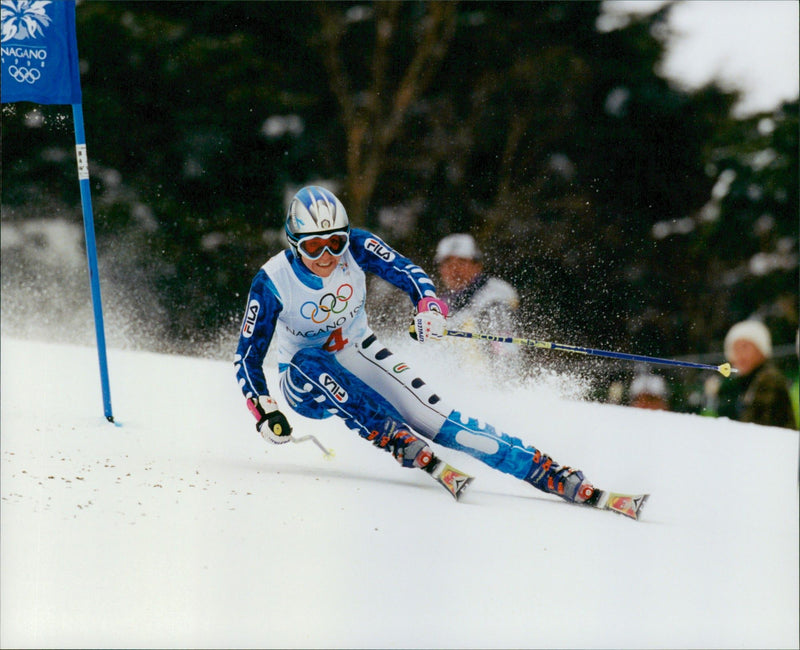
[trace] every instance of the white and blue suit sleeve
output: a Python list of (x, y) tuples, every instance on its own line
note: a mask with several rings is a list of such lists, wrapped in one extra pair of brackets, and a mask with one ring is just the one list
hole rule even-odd
[(365, 230), (359, 229), (352, 229), (350, 235), (350, 249), (354, 258), (361, 268), (380, 277), (408, 294), (414, 306), (422, 299), (426, 297), (436, 297), (434, 283), (422, 268), (413, 263), (410, 259), (400, 254), (375, 235)]
[(277, 320), (282, 308), (282, 303), (274, 285), (265, 271), (261, 269), (254, 277), (248, 298), (248, 304), (241, 330), (237, 350), (234, 361), (238, 383), (244, 395), (248, 399), (262, 395), (270, 395), (263, 368), (263, 363), (273, 337)]

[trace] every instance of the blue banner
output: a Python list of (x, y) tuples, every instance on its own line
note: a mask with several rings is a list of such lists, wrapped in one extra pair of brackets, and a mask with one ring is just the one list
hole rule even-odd
[(2, 34), (1, 46), (2, 74), (0, 92), (0, 102), (5, 103), (28, 101), (43, 104), (81, 104), (81, 93), (75, 19), (75, 0), (1, 0)]

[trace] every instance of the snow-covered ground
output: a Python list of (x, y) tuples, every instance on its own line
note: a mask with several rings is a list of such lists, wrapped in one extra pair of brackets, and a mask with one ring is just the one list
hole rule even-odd
[(313, 444), (270, 446), (257, 435), (240, 396), (231, 363), (116, 349), (108, 350), (116, 427), (103, 420), (96, 351), (92, 348), (2, 338), (2, 428), (0, 644), (4, 647), (425, 647), (798, 648), (798, 434), (787, 430), (578, 401), (564, 396), (563, 386), (548, 381), (507, 392), (486, 389), (465, 371), (421, 373), (463, 409), (523, 438), (565, 463), (580, 467), (598, 486), (653, 493), (640, 522), (565, 503), (500, 474), (457, 452), (439, 450), (446, 459), (477, 477), (468, 494), (457, 504), (423, 472), (404, 469), (334, 421), (314, 422), (293, 416), (297, 434), (312, 433), (337, 452), (329, 462)]

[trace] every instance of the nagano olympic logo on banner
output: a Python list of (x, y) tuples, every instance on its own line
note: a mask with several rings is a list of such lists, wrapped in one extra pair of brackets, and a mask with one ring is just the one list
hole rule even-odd
[(0, 5), (0, 14), (2, 26), (2, 57), (13, 57), (13, 63), (8, 66), (8, 72), (12, 79), (20, 83), (35, 84), (42, 76), (41, 68), (45, 67), (48, 51), (46, 47), (32, 43), (16, 44), (22, 41), (34, 41), (40, 37), (45, 37), (45, 28), (50, 27), (51, 19), (44, 8), (52, 4), (52, 0), (1, 0)]
[(344, 283), (337, 288), (336, 293), (326, 293), (320, 298), (319, 303), (308, 301), (301, 306), (300, 312), (303, 317), (317, 324), (325, 323), (332, 314), (336, 315), (347, 309), (348, 303), (353, 295), (353, 289), (351, 285)]

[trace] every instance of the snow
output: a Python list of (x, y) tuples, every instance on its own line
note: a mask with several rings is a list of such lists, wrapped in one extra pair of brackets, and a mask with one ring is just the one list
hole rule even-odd
[[(487, 468), (461, 453), (436, 448), (452, 463), (477, 477), (460, 504), (420, 471), (403, 469), (334, 420), (319, 423), (292, 416), (297, 435), (313, 434), (337, 453), (329, 462), (312, 442), (274, 446), (259, 438), (236, 386), (232, 362), (109, 349), (112, 398), (119, 427), (103, 420), (96, 351), (92, 348), (2, 337), (0, 644), (4, 647), (377, 647), (798, 648), (798, 434), (788, 430), (579, 401), (569, 394), (569, 377), (504, 390), (490, 389), (463, 367), (455, 373), (437, 365), (425, 376), (455, 403), (583, 471), (600, 487), (653, 493), (640, 521), (568, 504)], [(401, 351), (414, 363), (428, 365), (419, 345)]]

